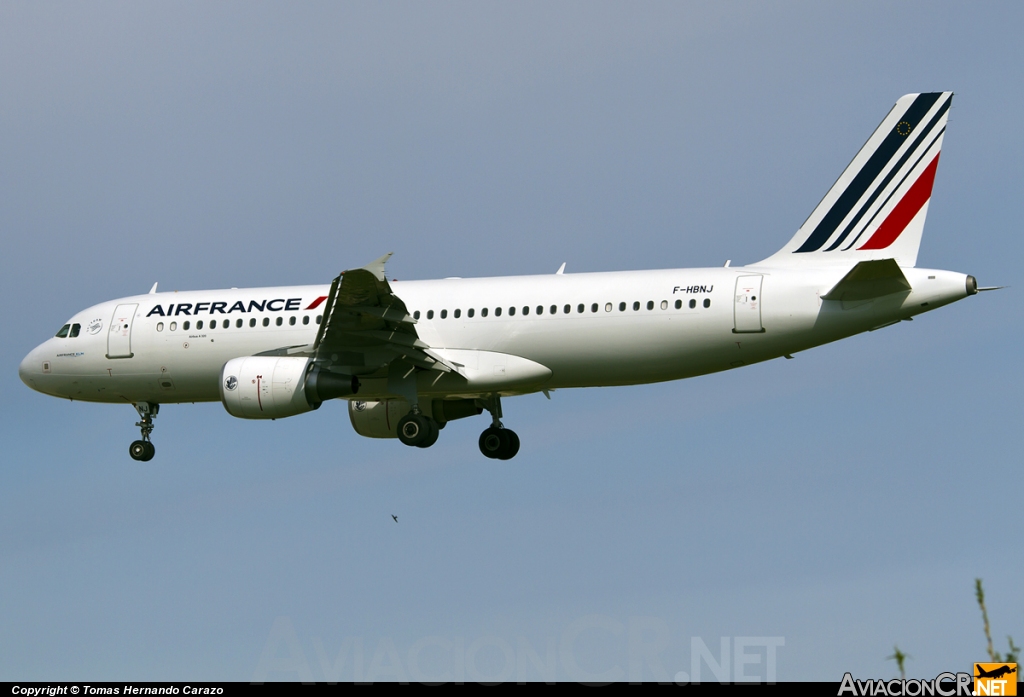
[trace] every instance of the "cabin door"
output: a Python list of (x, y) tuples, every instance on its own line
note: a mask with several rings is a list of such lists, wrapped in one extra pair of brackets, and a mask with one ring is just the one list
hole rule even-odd
[(734, 333), (760, 333), (764, 331), (761, 314), (761, 291), (763, 275), (747, 275), (738, 277), (736, 281), (734, 304)]
[(122, 304), (115, 307), (108, 334), (108, 347), (106, 357), (111, 359), (118, 358), (130, 358), (134, 355), (131, 350), (131, 331), (138, 304)]

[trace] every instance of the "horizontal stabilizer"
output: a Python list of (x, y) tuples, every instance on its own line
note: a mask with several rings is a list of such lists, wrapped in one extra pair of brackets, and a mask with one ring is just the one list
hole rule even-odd
[(911, 286), (895, 260), (887, 259), (862, 261), (855, 265), (827, 294), (823, 295), (823, 299), (849, 302), (872, 299), (911, 290)]

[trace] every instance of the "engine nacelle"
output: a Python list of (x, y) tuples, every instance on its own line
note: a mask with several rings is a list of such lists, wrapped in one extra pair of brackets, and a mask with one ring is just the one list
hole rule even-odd
[(379, 401), (366, 401), (350, 400), (348, 405), (351, 424), (356, 432), (362, 436), (372, 438), (397, 438), (397, 429), (398, 421), (410, 411), (410, 405), (407, 401), (400, 399), (386, 399)]
[[(349, 401), (349, 416), (354, 430), (360, 435), (372, 438), (397, 438), (398, 421), (410, 411), (410, 403), (401, 399), (386, 399), (379, 401)], [(443, 428), (448, 421), (480, 414), (483, 409), (472, 399), (464, 399), (446, 400), (437, 399), (430, 401), (420, 401), (420, 407), (424, 414), (433, 418), (438, 422), (439, 427)]]
[(324, 400), (355, 394), (359, 385), (356, 377), (336, 374), (319, 368), (310, 358), (296, 357), (248, 356), (227, 361), (222, 371), (220, 389), (222, 401), (227, 411), (233, 416), (251, 419), (272, 419), (288, 417), (317, 409)]

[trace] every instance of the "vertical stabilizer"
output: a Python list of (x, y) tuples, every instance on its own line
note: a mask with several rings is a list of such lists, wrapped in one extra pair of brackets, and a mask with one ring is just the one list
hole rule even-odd
[(914, 267), (916, 261), (952, 98), (952, 92), (908, 94), (899, 100), (787, 245), (774, 255), (755, 265), (775, 265), (851, 263), (873, 259), (894, 258), (901, 267)]

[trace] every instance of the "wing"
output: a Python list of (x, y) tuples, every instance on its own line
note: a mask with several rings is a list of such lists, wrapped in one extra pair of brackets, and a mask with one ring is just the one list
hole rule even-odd
[(333, 282), (324, 309), (324, 318), (313, 346), (313, 354), (318, 364), (332, 370), (354, 375), (368, 375), (400, 358), (418, 368), (448, 372), (454, 367), (432, 351), (418, 336), (415, 329), (416, 320), (411, 317), (403, 301), (392, 292), (385, 275), (385, 263), (393, 254), (389, 253), (366, 266), (342, 272)]

